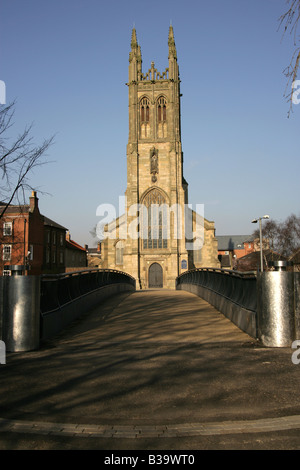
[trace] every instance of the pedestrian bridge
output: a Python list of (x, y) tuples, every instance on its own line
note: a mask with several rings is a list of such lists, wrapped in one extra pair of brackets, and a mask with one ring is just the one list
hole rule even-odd
[(7, 366), (1, 366), (0, 413), (0, 444), (9, 439), (10, 448), (28, 448), (117, 449), (172, 449), (239, 448), (250, 448), (266, 439), (276, 448), (275, 433), (283, 440), (280, 448), (289, 446), (294, 435), (294, 449), (299, 447), (300, 410), (298, 397), (299, 383), (299, 369), (291, 361), (292, 350), (260, 347), (255, 341), (200, 297), (182, 290), (154, 290), (123, 291), (106, 299), (50, 340), (43, 342), (37, 351), (7, 355)]
[[(300, 428), (299, 391), (299, 369), (291, 359), (292, 352), (290, 348), (263, 348), (255, 339), (226, 317), (230, 309), (229, 301), (250, 312), (250, 303), (242, 305), (250, 292), (247, 282), (257, 283), (260, 278), (206, 269), (188, 272), (177, 279), (176, 290), (156, 289), (136, 290), (134, 279), (124, 273), (106, 270), (39, 278), (24, 276), (1, 280), (3, 331), (7, 351), (26, 352), (8, 355), (7, 365), (1, 369), (2, 385), (0, 392), (0, 432), (2, 440), (11, 439), (13, 448), (21, 448), (22, 442), (26, 445), (32, 436), (32, 447), (37, 448), (36, 439), (50, 448), (54, 441), (65, 448), (69, 438), (73, 448), (118, 449), (206, 448), (210, 447), (252, 448), (264, 438), (275, 448), (275, 435), (280, 436), (285, 447), (294, 439), (294, 449), (299, 447), (296, 431)], [(219, 301), (219, 309), (211, 305)]]
[[(209, 338), (215, 334), (216, 317), (219, 324), (227, 325), (229, 320), (233, 331), (239, 331), (253, 339), (262, 341), (264, 345), (274, 347), (289, 347), (299, 332), (299, 300), (300, 284), (299, 273), (286, 272), (242, 273), (217, 269), (207, 268), (188, 271), (177, 278), (174, 290), (157, 289), (136, 291), (136, 280), (124, 272), (113, 270), (89, 270), (59, 275), (5, 277), (1, 279), (2, 300), (0, 305), (2, 324), (2, 338), (6, 345), (8, 351), (22, 351), (38, 349), (41, 341), (51, 338), (64, 329), (74, 320), (98, 306), (109, 297), (117, 297), (124, 293), (131, 294), (127, 301), (128, 305), (122, 305), (123, 313), (118, 319), (120, 331), (126, 330), (129, 321), (135, 326), (134, 316), (138, 311), (143, 312), (145, 324), (138, 323), (139, 338), (149, 334), (145, 329), (145, 325), (151, 325), (153, 338), (167, 333), (180, 341), (192, 341), (196, 334)], [(217, 331), (217, 337), (224, 336), (224, 332)]]

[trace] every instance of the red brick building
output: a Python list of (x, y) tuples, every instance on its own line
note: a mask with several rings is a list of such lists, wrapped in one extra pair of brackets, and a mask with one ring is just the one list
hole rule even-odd
[(65, 272), (66, 262), (65, 256), (66, 242), (66, 228), (45, 216), (44, 217), (44, 243), (43, 252), (42, 269), (42, 273), (57, 274)]
[[(244, 264), (239, 261), (242, 259), (247, 259), (252, 260), (256, 259), (257, 253), (259, 256), (260, 248), (260, 242), (259, 238), (254, 238), (254, 236), (248, 235), (232, 235), (228, 236), (217, 236), (218, 244), (218, 257), (221, 264), (221, 268), (226, 269), (240, 269), (242, 266)], [(269, 242), (267, 239), (263, 239), (262, 243), (264, 251), (269, 249)], [(249, 255), (253, 254), (253, 256)]]
[(44, 231), (44, 220), (39, 211), (38, 203), (38, 199), (35, 192), (33, 191), (28, 205), (10, 205), (3, 216), (0, 221), (0, 238), (1, 248), (0, 275), (21, 274), (28, 274), (30, 265), (30, 274), (35, 275), (41, 274), (43, 255)]
[(254, 250), (254, 242), (250, 235), (231, 235), (227, 236), (217, 236), (218, 244), (218, 258), (221, 264), (221, 268), (230, 269), (234, 269), (235, 265), (237, 259), (246, 255)]
[(38, 205), (38, 199), (35, 191), (33, 191), (28, 205), (10, 205), (0, 220), (0, 244), (1, 250), (0, 271), (0, 275), (9, 275), (22, 274), (39, 275), (43, 273), (61, 273), (65, 272), (65, 257), (66, 235), (67, 229), (41, 214)]
[(65, 263), (66, 267), (66, 272), (81, 270), (87, 267), (88, 262), (87, 261), (87, 248), (83, 247), (73, 240), (72, 240), (69, 232), (67, 232), (66, 235)]

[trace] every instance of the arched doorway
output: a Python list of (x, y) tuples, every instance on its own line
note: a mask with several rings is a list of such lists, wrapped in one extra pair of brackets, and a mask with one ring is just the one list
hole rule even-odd
[(163, 270), (159, 263), (153, 263), (149, 268), (149, 288), (162, 288), (163, 286)]

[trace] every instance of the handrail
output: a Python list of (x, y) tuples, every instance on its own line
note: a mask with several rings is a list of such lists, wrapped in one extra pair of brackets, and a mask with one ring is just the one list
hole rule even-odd
[(209, 267), (206, 267), (202, 268), (195, 268), (184, 272), (177, 277), (177, 279), (182, 277), (190, 273), (199, 271), (204, 272), (219, 272), (223, 274), (230, 274), (236, 277), (247, 278), (256, 278), (257, 272), (255, 271), (250, 271), (244, 272), (233, 270), (218, 268)]
[(136, 280), (130, 275), (124, 272), (112, 269), (98, 269), (92, 268), (79, 271), (56, 274), (43, 274), (41, 277), (41, 295), (40, 308), (42, 314), (48, 313), (57, 310), (73, 301), (98, 289), (109, 285), (122, 283), (129, 284), (135, 287)]
[(176, 289), (179, 285), (188, 284), (198, 285), (205, 289), (210, 290), (223, 297), (231, 302), (251, 311), (256, 312), (257, 302), (256, 281), (257, 277), (255, 271), (243, 272), (208, 267), (206, 268), (197, 268), (184, 272), (176, 278)]
[(133, 280), (135, 280), (131, 275), (125, 272), (117, 270), (111, 269), (88, 268), (87, 268), (82, 270), (66, 272), (62, 273), (54, 274), (42, 274), (41, 277), (42, 280), (47, 279), (52, 279), (52, 278), (56, 279), (70, 277), (74, 275), (79, 275), (87, 273), (100, 272), (108, 272), (122, 274), (127, 276)]

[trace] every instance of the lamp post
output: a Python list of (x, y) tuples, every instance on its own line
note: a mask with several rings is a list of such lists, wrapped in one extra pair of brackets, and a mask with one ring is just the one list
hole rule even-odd
[(269, 219), (269, 215), (265, 215), (262, 217), (258, 217), (260, 218), (254, 219), (253, 218), (252, 223), (256, 223), (259, 221), (260, 239), (260, 256), (261, 272), (263, 272), (263, 257), (262, 240), (262, 219)]

